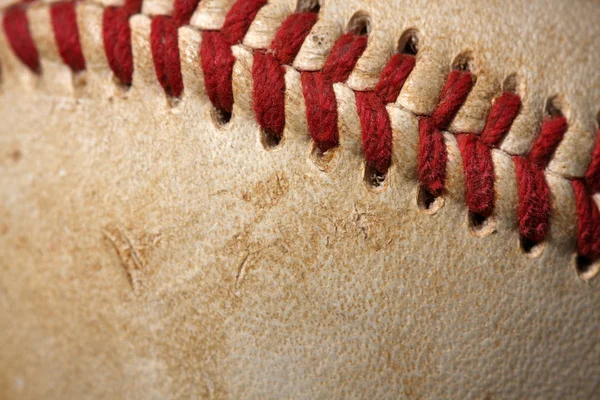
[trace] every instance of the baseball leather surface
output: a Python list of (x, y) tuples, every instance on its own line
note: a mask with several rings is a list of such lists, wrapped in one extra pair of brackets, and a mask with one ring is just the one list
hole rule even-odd
[(39, 1), (21, 3), (3, 0), (0, 48), (0, 397), (4, 399), (125, 399), (254, 398), (561, 399), (600, 399), (600, 235), (599, 217), (600, 149), (595, 152), (600, 106), (600, 4), (593, 0), (562, 1), (288, 0), (142, 0), (85, 0), (74, 3)]

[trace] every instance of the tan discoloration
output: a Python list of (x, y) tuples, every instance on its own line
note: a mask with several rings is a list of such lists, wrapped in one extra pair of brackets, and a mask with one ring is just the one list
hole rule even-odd
[[(72, 73), (58, 59), (46, 56), (54, 45), (48, 38), (40, 42), (44, 73), (36, 79), (0, 46), (3, 76), (0, 100), (2, 158), (18, 148), (24, 156), (17, 162), (0, 162), (0, 211), (0, 223), (8, 227), (0, 238), (0, 392), (3, 398), (255, 398), (296, 396), (302, 398), (380, 398), (511, 397), (587, 397), (595, 395), (600, 355), (592, 340), (600, 327), (598, 279), (583, 283), (572, 266), (574, 230), (573, 196), (564, 177), (550, 175), (557, 222), (540, 257), (528, 258), (520, 250), (515, 211), (517, 202), (514, 166), (506, 148), (527, 148), (530, 117), (543, 108), (547, 81), (555, 85), (551, 93), (565, 93), (598, 86), (578, 61), (583, 53), (595, 57), (576, 41), (563, 47), (543, 34), (577, 35), (597, 28), (585, 3), (550, 15), (545, 1), (528, 5), (482, 2), (459, 8), (436, 2), (405, 4), (350, 0), (343, 3), (325, 2), (319, 19), (330, 24), (329, 37), (318, 46), (304, 45), (299, 63), (304, 69), (319, 64), (358, 8), (370, 14), (373, 22), (394, 42), (407, 27), (417, 27), (423, 40), (422, 69), (397, 103), (388, 105), (394, 134), (394, 161), (381, 192), (368, 189), (364, 182), (364, 162), (354, 94), (346, 84), (335, 84), (341, 146), (317, 166), (306, 128), (298, 70), (286, 72), (286, 133), (279, 147), (264, 149), (252, 114), (252, 52), (240, 45), (234, 46), (234, 114), (229, 124), (215, 125), (210, 118), (212, 108), (202, 90), (187, 90), (180, 102), (169, 102), (156, 80), (148, 42), (150, 19), (144, 15), (131, 17), (135, 63), (134, 84), (124, 92), (99, 69), (86, 74), (86, 88), (74, 87)], [(461, 159), (453, 134), (445, 133), (449, 153), (447, 194), (436, 213), (424, 213), (415, 203), (418, 184), (415, 173), (418, 121), (413, 112), (434, 106), (452, 59), (467, 48), (480, 57), (478, 82), (499, 80), (513, 71), (526, 75), (525, 117), (513, 128), (503, 150), (493, 150), (496, 177), (496, 232), (481, 238), (469, 233)], [(584, 110), (569, 117), (584, 120), (600, 91), (593, 90), (572, 100), (571, 109)], [(200, 71), (194, 53), (181, 49), (186, 86)], [(187, 27), (180, 30), (182, 47), (199, 45), (199, 33)], [(132, 291), (122, 267), (138, 274), (140, 290)], [(484, 112), (477, 101), (464, 115), (473, 123)], [(528, 42), (515, 44), (515, 21)], [(547, 59), (566, 59), (564, 51), (574, 56), (571, 63), (553, 64)], [(426, 62), (428, 47), (441, 53)]]

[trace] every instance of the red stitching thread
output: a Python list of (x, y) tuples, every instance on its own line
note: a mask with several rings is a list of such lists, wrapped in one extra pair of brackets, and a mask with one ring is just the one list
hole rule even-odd
[(127, 0), (123, 7), (109, 7), (105, 8), (103, 16), (103, 39), (106, 57), (109, 65), (116, 77), (125, 85), (131, 85), (133, 72), (133, 60), (131, 40), (131, 32), (129, 24), (129, 17), (134, 14), (140, 12), (142, 0)]
[(356, 93), (356, 101), (362, 129), (362, 146), (367, 165), (382, 175), (386, 174), (392, 160), (392, 130), (388, 112), (384, 105), (395, 101), (408, 76), (414, 67), (415, 63), (415, 57), (407, 54), (397, 54), (392, 56), (382, 71), (379, 81), (374, 91)]
[(549, 116), (544, 119), (539, 135), (534, 144), (528, 158), (521, 156), (514, 157), (517, 169), (518, 193), (519, 198), (518, 213), (520, 234), (525, 238), (537, 243), (544, 240), (547, 235), (549, 227), (549, 219), (551, 211), (550, 196), (550, 191), (546, 180), (544, 171), (552, 155), (558, 146), (567, 129), (566, 117), (562, 116)]
[(465, 180), (465, 192), (467, 205), (470, 211), (484, 217), (491, 216), (495, 206), (495, 190), (494, 185), (495, 179), (494, 168), (491, 153), (491, 148), (496, 147), (508, 131), (519, 111), (521, 103), (519, 96), (509, 92), (504, 92), (494, 101), (482, 132), (480, 136), (473, 134), (458, 134), (457, 139), (462, 158)]
[(317, 19), (316, 13), (306, 12), (308, 13), (293, 14), (286, 19), (278, 31), (271, 45), (272, 52), (256, 51), (254, 56), (253, 69), (253, 105), (257, 121), (266, 133), (278, 139), (282, 136), (285, 123), (285, 81), (284, 76), (285, 70), (281, 64), (290, 64), (293, 60)]
[(203, 31), (200, 49), (200, 54), (206, 92), (213, 106), (222, 113), (231, 114), (233, 106), (232, 72), (235, 59), (230, 47), (242, 40), (259, 10), (266, 2), (266, 0), (238, 0), (227, 14), (223, 27), (220, 31)]
[(441, 130), (449, 125), (468, 95), (474, 83), (472, 74), (468, 71), (452, 70), (442, 90), (438, 106), (430, 117), (422, 117), (419, 121), (419, 137), (418, 176), (421, 184), (432, 196), (438, 196), (442, 194), (445, 188), (447, 154), (447, 150)]
[(22, 5), (14, 5), (5, 12), (3, 19), (3, 25), (8, 41), (16, 56), (32, 71), (38, 74), (41, 72), (39, 54), (32, 37), (29, 28), (29, 24), (26, 12), (26, 6)]
[[(253, 95), (256, 118), (263, 129), (279, 139), (285, 126), (284, 99), (285, 84), (283, 64), (291, 64), (318, 16), (312, 13), (292, 14), (284, 21), (268, 51), (255, 51), (253, 72), (254, 84)], [(332, 84), (346, 81), (367, 45), (367, 38), (348, 32), (339, 38), (321, 71), (301, 73), (302, 87), (306, 103), (309, 131), (317, 147), (324, 152), (339, 144), (337, 104)], [(469, 133), (456, 135), (465, 171), (466, 199), (469, 210), (488, 217), (494, 209), (494, 174), (491, 151), (505, 136), (520, 109), (521, 101), (517, 94), (506, 92), (500, 95), (493, 104), (481, 135)], [(550, 191), (543, 173), (568, 128), (564, 116), (549, 116), (543, 121), (540, 133), (528, 156), (514, 156), (519, 198), (518, 212), (520, 233), (525, 238), (536, 242), (546, 239), (551, 209)], [(388, 62), (374, 91), (356, 92), (357, 107), (361, 121), (363, 148), (367, 164), (384, 175), (391, 163), (392, 137), (389, 116), (384, 105), (395, 101), (406, 79), (414, 67), (415, 57), (397, 53)], [(233, 99), (231, 75), (235, 60), (230, 47), (242, 40), (257, 13), (267, 0), (238, 0), (228, 13), (221, 31), (204, 31), (200, 52), (206, 91), (216, 109), (232, 113)], [(419, 136), (418, 178), (424, 188), (435, 196), (442, 194), (445, 187), (447, 152), (442, 131), (448, 126), (464, 102), (474, 83), (471, 72), (454, 70), (449, 75), (440, 96), (439, 104), (431, 116), (420, 117)], [(152, 20), (151, 43), (157, 78), (168, 95), (179, 97), (183, 90), (179, 58), (177, 28), (189, 22), (199, 0), (175, 0), (173, 17), (157, 16)], [(600, 212), (591, 194), (600, 192), (600, 131), (592, 159), (585, 178), (572, 180), (578, 211), (578, 253), (592, 261), (600, 259)], [(140, 10), (141, 0), (127, 0), (124, 6), (106, 8), (103, 17), (103, 38), (107, 60), (116, 77), (124, 84), (131, 84), (133, 69), (129, 17)], [(74, 2), (60, 2), (50, 6), (52, 26), (61, 58), (75, 73), (86, 68), (80, 42)], [(13, 52), (28, 68), (37, 73), (41, 70), (38, 52), (30, 32), (24, 5), (14, 5), (4, 13), (3, 26)]]
[(70, 1), (52, 4), (50, 9), (52, 25), (59, 53), (65, 64), (69, 66), (73, 72), (78, 72), (84, 70), (86, 66), (81, 47), (78, 29), (75, 7), (75, 3)]
[(345, 81), (353, 70), (355, 64), (367, 46), (367, 38), (350, 32), (338, 38), (328, 58), (322, 71), (313, 72), (305, 71), (301, 73), (302, 87), (306, 105), (306, 114), (310, 135), (317, 146), (323, 153), (339, 145), (339, 136), (337, 124), (338, 117), (337, 112), (337, 103), (333, 87), (333, 83)]
[(152, 55), (155, 68), (156, 76), (167, 95), (178, 98), (182, 95), (184, 89), (181, 71), (178, 41), (178, 28), (182, 25), (188, 23), (194, 10), (200, 0), (174, 0), (174, 12), (172, 17), (160, 15), (152, 18), (150, 39)]

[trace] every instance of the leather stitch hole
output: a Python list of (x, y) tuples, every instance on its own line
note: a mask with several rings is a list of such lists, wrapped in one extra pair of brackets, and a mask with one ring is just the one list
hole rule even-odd
[(546, 242), (544, 241), (537, 242), (526, 238), (520, 235), (519, 244), (520, 242), (520, 247), (523, 253), (528, 257), (532, 258), (536, 258), (541, 256), (546, 246)]
[(502, 84), (502, 91), (507, 92), (516, 93), (514, 94), (519, 94), (521, 93), (520, 86), (520, 80), (516, 73), (512, 73), (505, 78)]
[(260, 140), (263, 146), (267, 150), (272, 150), (280, 146), (283, 140), (283, 137), (279, 137), (274, 134), (268, 130), (260, 127)]
[(366, 12), (362, 11), (357, 11), (351, 18), (348, 24), (347, 31), (359, 36), (368, 36), (371, 31), (371, 18)]
[(469, 51), (465, 51), (457, 56), (454, 60), (452, 64), (452, 69), (462, 71), (469, 71), (475, 74), (476, 70), (476, 67), (472, 53)]
[(334, 161), (336, 157), (337, 148), (333, 148), (323, 152), (317, 145), (313, 143), (311, 151), (309, 157), (313, 164), (321, 171), (326, 172), (330, 171), (333, 167)]
[(397, 52), (401, 54), (406, 54), (416, 56), (418, 53), (420, 46), (420, 38), (419, 33), (416, 29), (412, 28), (403, 32), (398, 42)]
[(213, 122), (216, 126), (223, 126), (227, 124), (231, 121), (232, 115), (232, 113), (230, 113), (224, 110), (216, 108), (217, 107), (212, 107), (210, 114)]
[(574, 258), (574, 264), (578, 277), (585, 281), (590, 280), (597, 276), (600, 271), (600, 260), (593, 261), (587, 257), (577, 254)]
[(313, 13), (318, 14), (320, 10), (320, 1), (316, 0), (298, 0), (296, 10), (297, 13), (304, 13), (309, 12)]
[(565, 112), (567, 108), (566, 103), (563, 97), (558, 95), (554, 95), (549, 97), (546, 101), (545, 108), (545, 114), (552, 117), (566, 116)]
[(421, 212), (432, 215), (439, 211), (443, 206), (445, 201), (443, 196), (435, 196), (423, 187), (424, 186), (419, 185), (417, 190), (416, 201), (418, 207)]
[(497, 232), (496, 225), (496, 219), (492, 216), (487, 217), (469, 210), (468, 213), (468, 222), (469, 232), (473, 235), (477, 237), (485, 237)]
[(383, 174), (378, 171), (367, 163), (365, 163), (364, 168), (364, 182), (367, 188), (371, 191), (379, 193), (385, 190), (387, 186), (387, 178), (388, 174)]

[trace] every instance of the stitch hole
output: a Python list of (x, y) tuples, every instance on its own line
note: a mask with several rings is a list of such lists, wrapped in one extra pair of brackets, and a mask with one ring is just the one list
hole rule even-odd
[(516, 74), (514, 73), (506, 77), (502, 85), (502, 90), (505, 92), (509, 92), (513, 93), (518, 94), (519, 90), (519, 80)]
[(213, 107), (210, 113), (214, 124), (218, 126), (221, 126), (226, 124), (229, 123), (232, 117), (232, 113), (231, 113), (219, 108)]
[(452, 64), (452, 68), (456, 70), (465, 71), (475, 72), (475, 65), (472, 53), (469, 51), (460, 54), (456, 57)]
[(419, 32), (415, 29), (407, 29), (401, 36), (399, 40), (398, 45), (397, 52), (402, 54), (406, 54), (416, 56), (419, 50)]
[(378, 192), (383, 191), (386, 186), (386, 182), (387, 174), (384, 174), (379, 171), (371, 166), (366, 162), (364, 172), (364, 181), (368, 189)]
[(600, 271), (600, 260), (595, 262), (587, 257), (577, 254), (575, 257), (575, 268), (578, 275), (581, 279), (586, 281), (591, 279), (595, 277)]
[(267, 129), (261, 128), (260, 131), (260, 139), (262, 144), (265, 149), (269, 150), (273, 149), (278, 146), (281, 142), (283, 137), (279, 137), (272, 132)]
[(348, 24), (347, 32), (348, 31), (360, 36), (368, 36), (371, 31), (371, 21), (370, 17), (367, 13), (362, 11), (357, 11), (351, 18)]
[(313, 13), (318, 14), (320, 10), (320, 2), (317, 0), (298, 0), (296, 10), (297, 13), (304, 13), (309, 12)]
[(313, 143), (313, 146), (309, 157), (315, 166), (320, 170), (324, 172), (328, 172), (332, 169), (333, 161), (335, 157), (336, 151), (335, 147), (324, 152), (318, 146)]
[(418, 208), (424, 213), (429, 214), (434, 214), (443, 207), (444, 203), (444, 198), (441, 196), (435, 196), (427, 190), (420, 185), (418, 185), (416, 200)]
[(564, 115), (562, 110), (565, 108), (564, 100), (558, 95), (554, 95), (547, 99), (545, 107), (545, 111), (546, 115), (553, 117), (558, 117)]
[(543, 253), (545, 246), (546, 241), (537, 242), (522, 236), (520, 238), (520, 246), (525, 255), (531, 258), (535, 258), (539, 257)]
[(470, 233), (475, 236), (479, 237), (483, 237), (488, 236), (496, 232), (496, 222), (495, 218), (491, 217), (487, 217), (479, 213), (473, 212), (469, 210), (468, 215), (468, 224)]

